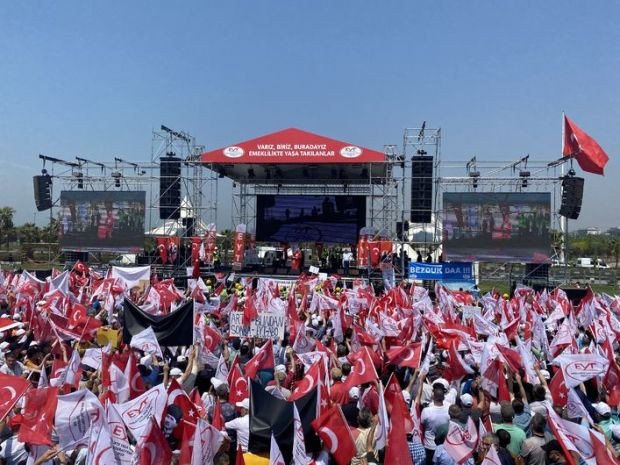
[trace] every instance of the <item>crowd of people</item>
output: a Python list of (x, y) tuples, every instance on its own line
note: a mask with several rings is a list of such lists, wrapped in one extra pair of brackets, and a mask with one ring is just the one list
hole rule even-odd
[[(617, 360), (620, 331), (620, 297), (590, 292), (576, 304), (560, 289), (539, 291), (519, 286), (511, 296), (493, 291), (481, 296), (437, 286), (430, 290), (405, 281), (392, 288), (376, 288), (362, 278), (345, 284), (338, 276), (305, 275), (289, 281), (228, 276), (189, 280), (186, 289), (178, 289), (173, 281), (151, 276), (146, 285), (128, 271), (99, 275), (82, 263), (41, 281), (28, 272), (0, 272), (0, 465), (115, 464), (282, 464), (537, 465), (551, 463), (620, 464), (620, 421), (616, 410), (620, 401), (620, 369)], [(161, 346), (151, 327), (128, 338), (123, 333), (128, 300), (157, 320), (174, 314), (185, 302), (194, 301), (193, 344), (177, 347)], [(230, 336), (231, 313), (239, 311), (249, 332), (264, 312), (286, 316), (282, 337), (268, 338)], [(257, 398), (265, 392), (290, 416), (290, 436), (264, 421), (270, 414)], [(261, 447), (265, 433), (272, 446)]]

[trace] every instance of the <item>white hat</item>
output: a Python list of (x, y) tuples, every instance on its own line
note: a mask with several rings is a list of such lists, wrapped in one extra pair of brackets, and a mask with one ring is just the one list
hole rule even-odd
[(274, 372), (279, 372), (286, 373), (286, 366), (282, 364), (278, 365), (276, 365), (274, 370), (276, 371)]
[(355, 400), (359, 399), (360, 391), (358, 387), (351, 387), (349, 391), (349, 398), (351, 399), (355, 399)]
[(594, 404), (594, 406), (596, 411), (599, 415), (603, 416), (607, 415), (611, 413), (611, 409), (609, 405), (604, 402), (600, 402), (596, 404)]
[(469, 394), (465, 393), (467, 394), (462, 395), (461, 398), (461, 404), (465, 407), (471, 407), (473, 404), (473, 397)]
[(610, 425), (610, 427), (609, 427), (612, 434), (612, 437), (616, 440), (620, 440), (620, 425)]
[(541, 375), (543, 376), (545, 380), (550, 380), (551, 378), (549, 371), (542, 369), (544, 370), (540, 370)]
[(14, 319), (12, 320), (15, 320), (20, 321), (21, 319), (21, 315), (17, 313), (15, 314), (14, 314), (12, 318)]
[(175, 367), (170, 370), (170, 376), (181, 376), (183, 375), (183, 371), (177, 367)]
[(39, 301), (35, 304), (38, 306), (42, 306), (46, 304), (46, 301), (42, 300), (40, 301)]
[(246, 398), (241, 401), (236, 403), (235, 405), (238, 407), (243, 408), (247, 410), (249, 410), (249, 400), (250, 399)]
[(440, 384), (446, 391), (449, 389), (449, 383), (446, 379), (442, 378), (438, 378), (432, 384), (434, 387), (436, 384)]
[(211, 377), (210, 382), (211, 380), (211, 383), (215, 389), (222, 385), (227, 385), (227, 382), (225, 381), (220, 380), (220, 379), (215, 377)]
[(4, 341), (5, 342), (0, 343), (0, 350), (3, 350), (7, 348), (10, 344), (8, 342)]
[(26, 332), (25, 330), (20, 328), (21, 329), (16, 330), (15, 335), (17, 336), (21, 336), (25, 334)]
[(402, 392), (405, 402), (408, 403), (410, 402), (411, 398), (410, 392), (407, 390), (403, 390)]
[(152, 365), (152, 356), (150, 355), (146, 355), (142, 357), (141, 356), (139, 363), (141, 365), (148, 367)]
[(177, 358), (177, 362), (180, 363), (186, 362), (187, 361), (187, 357), (183, 355), (179, 355)]

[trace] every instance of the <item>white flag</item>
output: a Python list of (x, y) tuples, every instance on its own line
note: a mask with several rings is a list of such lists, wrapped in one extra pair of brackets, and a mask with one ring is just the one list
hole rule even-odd
[(163, 384), (159, 384), (143, 394), (134, 399), (124, 403), (116, 405), (116, 407), (127, 428), (138, 442), (145, 436), (148, 431), (149, 422), (151, 417), (162, 418), (163, 413), (167, 400), (167, 391)]
[(379, 399), (378, 414), (377, 413), (378, 418), (374, 438), (376, 442), (376, 449), (379, 450), (385, 448), (388, 431), (389, 423), (384, 397), (384, 393), (383, 386), (381, 381), (379, 381), (378, 395)]
[(68, 365), (64, 373), (64, 384), (72, 386), (78, 384), (81, 377), (82, 371), (80, 367), (81, 361), (78, 350), (73, 350), (72, 355), (68, 363)]
[(130, 390), (129, 381), (127, 377), (123, 371), (117, 366), (115, 364), (111, 364), (109, 369), (110, 381), (111, 385), (110, 390), (115, 394), (117, 403), (122, 403), (126, 402), (129, 398)]
[(55, 418), (55, 429), (59, 440), (59, 444), (62, 449), (70, 447), (75, 448), (79, 446), (87, 446), (89, 438), (89, 430), (94, 423), (96, 428), (100, 428), (104, 422), (104, 409), (96, 395), (90, 391), (85, 389), (81, 389), (72, 393), (58, 396)]
[(269, 461), (269, 465), (285, 465), (285, 463), (281, 452), (272, 432), (271, 436), (270, 455)]
[(106, 407), (107, 419), (111, 437), (113, 451), (119, 465), (131, 465), (133, 454), (133, 450), (129, 443), (126, 429), (122, 419), (114, 404), (108, 403)]
[(100, 369), (102, 361), (102, 348), (90, 348), (85, 350), (84, 355), (82, 359), (82, 364), (89, 366), (96, 370)]
[(501, 464), (501, 462), (497, 452), (496, 446), (493, 443), (490, 447), (490, 448), (486, 454), (484, 459), (481, 464), (482, 465), (497, 465)]
[(563, 373), (566, 386), (569, 388), (575, 387), (584, 382), (597, 376), (601, 376), (605, 375), (609, 366), (609, 360), (594, 353), (586, 354), (563, 354), (555, 359), (555, 363), (559, 363)]
[(228, 378), (229, 372), (226, 362), (226, 361), (223, 356), (224, 355), (220, 355), (215, 375), (215, 378), (219, 379), (220, 381), (227, 382)]
[(293, 450), (293, 458), (292, 465), (309, 465), (309, 460), (306, 453), (305, 446), (304, 434), (302, 425), (300, 420), (299, 413), (295, 404), (293, 404), (294, 420), (294, 427)]
[(132, 336), (130, 343), (130, 347), (140, 350), (148, 354), (154, 354), (163, 359), (163, 354), (160, 346), (158, 342), (155, 334), (153, 328), (150, 326), (142, 331)]
[(213, 459), (220, 447), (224, 439), (222, 434), (205, 420), (203, 419), (198, 419), (194, 435), (191, 462), (192, 465), (208, 465), (213, 463)]
[(91, 425), (87, 460), (86, 461), (86, 465), (120, 465), (116, 459), (112, 445), (112, 440), (107, 425), (102, 425), (98, 427)]

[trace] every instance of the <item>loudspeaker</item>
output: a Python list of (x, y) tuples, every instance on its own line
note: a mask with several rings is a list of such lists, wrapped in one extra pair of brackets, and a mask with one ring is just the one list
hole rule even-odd
[(584, 184), (584, 178), (578, 177), (565, 177), (562, 181), (562, 199), (559, 214), (569, 219), (578, 219), (580, 212), (582, 203)]
[(549, 278), (549, 264), (543, 263), (539, 264), (533, 263), (527, 263), (525, 266), (525, 274), (524, 278), (529, 280), (533, 279), (546, 280)]
[(33, 176), (34, 197), (37, 210), (42, 211), (52, 208), (51, 192), (51, 188), (52, 180), (50, 175), (45, 174), (41, 175)]
[(411, 206), (411, 221), (414, 223), (430, 223), (432, 218), (433, 170), (433, 156), (414, 156), (412, 160)]
[(160, 219), (180, 219), (181, 194), (181, 182), (180, 178), (181, 172), (181, 159), (169, 154), (160, 158), (160, 198), (159, 203)]

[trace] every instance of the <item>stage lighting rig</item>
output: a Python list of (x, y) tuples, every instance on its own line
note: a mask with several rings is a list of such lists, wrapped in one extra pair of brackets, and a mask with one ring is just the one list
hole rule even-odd
[(522, 170), (519, 173), (519, 177), (522, 178), (522, 188), (527, 188), (528, 184), (528, 179), (531, 175), (530, 171)]
[(478, 185), (478, 179), (479, 179), (481, 174), (480, 173), (479, 171), (471, 171), (468, 176), (472, 178), (472, 185), (474, 189), (477, 189)]
[(81, 166), (85, 164), (92, 164), (100, 167), (102, 171), (102, 173), (105, 169), (105, 165), (102, 163), (93, 161), (80, 157), (75, 156), (76, 159), (80, 165)]
[(52, 163), (55, 163), (60, 164), (74, 168), (79, 168), (80, 166), (79, 164), (56, 158), (40, 154), (39, 153), (39, 158), (43, 160), (45, 167), (45, 162), (48, 161)]
[(116, 171), (111, 173), (112, 178), (114, 179), (114, 183), (115, 187), (119, 188), (121, 187), (121, 183), (122, 173), (118, 171)]

